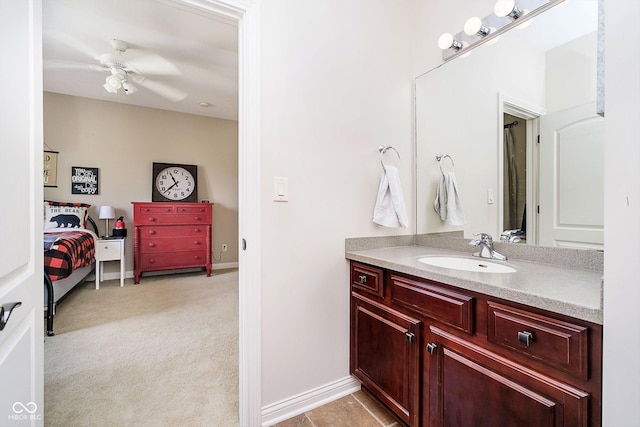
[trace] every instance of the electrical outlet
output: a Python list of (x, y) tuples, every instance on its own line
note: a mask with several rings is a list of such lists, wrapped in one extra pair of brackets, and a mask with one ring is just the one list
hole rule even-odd
[(222, 244), (222, 252), (226, 252), (228, 249), (228, 245), (226, 244)]

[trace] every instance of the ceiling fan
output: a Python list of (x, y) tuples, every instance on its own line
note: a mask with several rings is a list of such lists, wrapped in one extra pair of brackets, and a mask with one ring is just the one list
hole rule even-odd
[(188, 93), (166, 84), (148, 78), (147, 75), (168, 76), (174, 76), (182, 74), (175, 65), (158, 55), (154, 54), (145, 54), (124, 60), (123, 54), (131, 47), (123, 40), (113, 39), (109, 42), (116, 52), (115, 54), (110, 53), (98, 54), (83, 43), (66, 35), (59, 33), (49, 33), (48, 36), (88, 55), (99, 62), (99, 65), (60, 60), (49, 60), (44, 63), (46, 68), (69, 69), (86, 69), (111, 73), (105, 79), (103, 87), (107, 92), (115, 94), (121, 89), (128, 95), (133, 94), (138, 90), (136, 84), (173, 102), (178, 102), (187, 97)]

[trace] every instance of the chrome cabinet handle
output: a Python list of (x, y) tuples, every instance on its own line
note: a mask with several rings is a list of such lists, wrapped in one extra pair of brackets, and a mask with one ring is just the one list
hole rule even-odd
[(432, 355), (436, 352), (437, 348), (437, 345), (433, 343), (428, 343), (426, 347), (427, 352)]
[(357, 278), (359, 278), (359, 283), (362, 284), (366, 283), (367, 279), (367, 276), (365, 275), (361, 275)]
[(415, 334), (411, 333), (412, 332), (409, 332), (405, 333), (405, 334), (407, 342), (411, 343), (415, 342), (416, 337)]
[(13, 303), (8, 303), (8, 309), (4, 309), (6, 308), (4, 306), (0, 306), (0, 331), (2, 331), (6, 325), (10, 317), (13, 310), (18, 307), (23, 303), (19, 302), (11, 302)]
[(518, 332), (518, 342), (523, 346), (527, 348), (530, 347), (530, 346), (533, 341), (533, 334), (529, 332), (525, 331), (521, 331), (523, 332)]

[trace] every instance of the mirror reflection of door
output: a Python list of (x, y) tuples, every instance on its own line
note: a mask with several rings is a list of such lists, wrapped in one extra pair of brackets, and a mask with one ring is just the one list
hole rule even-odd
[(526, 235), (527, 168), (527, 145), (526, 132), (527, 120), (505, 113), (503, 121), (504, 125), (503, 148), (504, 157), (503, 166), (503, 174), (504, 180), (503, 193), (503, 226), (505, 230), (520, 230), (519, 236), (524, 240)]

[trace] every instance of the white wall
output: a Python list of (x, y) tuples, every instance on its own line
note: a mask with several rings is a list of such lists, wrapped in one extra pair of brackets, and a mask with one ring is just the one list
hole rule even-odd
[[(262, 221), (262, 401), (267, 406), (349, 376), (349, 291), (348, 264), (344, 257), (344, 239), (348, 237), (402, 234), (412, 234), (415, 230), (383, 228), (372, 223), (372, 214), (381, 172), (378, 145), (393, 145), (402, 156), (401, 175), (410, 224), (414, 224), (412, 117), (412, 16), (416, 2), (389, 0), (328, 0), (319, 2), (278, 0), (265, 0), (261, 2), (262, 110), (262, 174), (263, 178)], [(289, 203), (272, 202), (272, 180), (274, 176), (289, 177)]]
[(604, 319), (603, 426), (608, 427), (640, 426), (640, 339), (640, 282), (640, 128), (637, 123), (640, 116), (640, 49), (637, 44), (640, 39), (640, 3), (636, 0), (605, 0), (605, 105), (606, 124), (605, 167), (605, 260)]
[[(134, 106), (44, 92), (44, 141), (53, 151), (58, 151), (58, 188), (45, 187), (44, 194), (45, 200), (81, 202), (91, 204), (90, 215), (96, 220), (100, 233), (104, 234), (105, 220), (98, 220), (97, 208), (102, 205), (114, 206), (117, 216), (123, 216), (128, 232), (125, 249), (126, 271), (133, 271), (133, 234), (132, 201), (151, 201), (152, 162), (198, 164), (198, 198), (213, 201), (213, 248), (215, 256), (219, 258), (221, 245), (226, 242), (230, 249), (222, 255), (221, 263), (238, 263), (238, 142), (237, 122), (233, 121)], [(99, 195), (72, 195), (70, 181), (71, 166), (99, 167)], [(118, 271), (118, 263), (105, 263), (106, 273)]]

